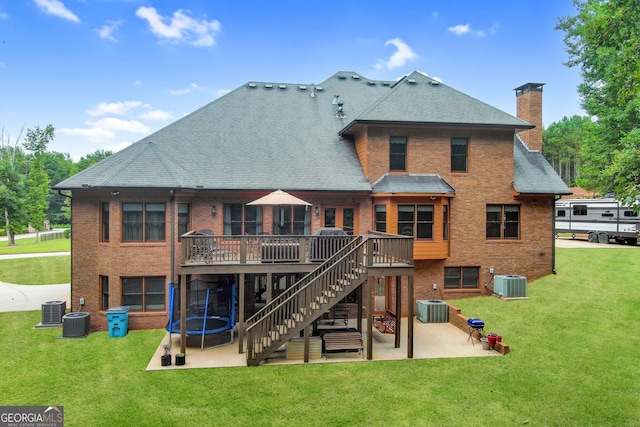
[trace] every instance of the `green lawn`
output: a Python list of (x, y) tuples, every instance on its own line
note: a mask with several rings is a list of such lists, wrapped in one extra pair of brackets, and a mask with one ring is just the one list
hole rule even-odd
[(15, 241), (16, 245), (9, 246), (7, 241), (0, 241), (0, 255), (5, 254), (31, 253), (42, 252), (61, 252), (70, 251), (71, 244), (71, 240), (64, 238), (42, 241), (35, 243), (35, 238), (19, 238)]
[(502, 334), (512, 351), (506, 357), (437, 359), (378, 362), (163, 371), (145, 372), (146, 366), (165, 333), (161, 330), (131, 331), (126, 337), (108, 339), (108, 332), (94, 332), (85, 339), (60, 339), (61, 329), (32, 329), (40, 319), (40, 312), (0, 313), (0, 338), (11, 357), (5, 355), (0, 386), (1, 405), (64, 405), (66, 426), (168, 426), (251, 425), (370, 426), (515, 426), (636, 426), (640, 424), (640, 365), (638, 329), (640, 306), (638, 250), (628, 248), (614, 249), (557, 249), (558, 273), (529, 284), (529, 299), (507, 302), (491, 297), (454, 301), (466, 315), (483, 318), (491, 330)]

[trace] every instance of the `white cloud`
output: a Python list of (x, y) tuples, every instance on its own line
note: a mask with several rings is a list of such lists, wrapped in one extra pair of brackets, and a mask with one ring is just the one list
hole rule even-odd
[(0, 69), (4, 69), (8, 67), (7, 66), (3, 61), (0, 61)]
[(121, 115), (126, 115), (129, 111), (142, 105), (142, 101), (127, 101), (125, 102), (121, 102), (109, 103), (101, 102), (95, 107), (91, 109), (86, 111), (90, 116), (101, 116), (110, 114)]
[(0, 19), (8, 19), (9, 17), (10, 16), (6, 13), (4, 13), (0, 12)]
[(70, 136), (77, 136), (86, 137), (89, 141), (96, 142), (102, 142), (112, 140), (116, 136), (114, 132), (102, 128), (96, 127), (89, 128), (64, 128), (56, 129), (56, 134), (60, 134)]
[(154, 7), (141, 7), (136, 10), (136, 14), (139, 18), (147, 20), (153, 33), (162, 39), (178, 42), (184, 42), (196, 46), (210, 46), (215, 44), (215, 34), (220, 31), (221, 27), (219, 21), (215, 20), (208, 21), (204, 19), (198, 20), (192, 18), (185, 14), (190, 11), (180, 9), (173, 13), (172, 17), (164, 17), (159, 15)]
[(158, 110), (150, 110), (146, 112), (145, 112), (140, 115), (140, 119), (148, 120), (152, 120), (156, 121), (172, 119), (173, 117), (173, 113), (168, 111)]
[(453, 33), (457, 35), (462, 35), (467, 33), (470, 31), (470, 27), (468, 23), (464, 25), (458, 25), (451, 27), (448, 28), (448, 31)]
[(175, 89), (169, 90), (169, 93), (173, 95), (180, 95), (187, 94), (192, 92), (192, 89), (201, 90), (207, 90), (195, 83), (191, 83), (188, 88), (179, 89)]
[(181, 95), (191, 93), (191, 89), (187, 88), (183, 88), (185, 89), (175, 89), (169, 90), (169, 94), (174, 95)]
[[(473, 35), (479, 37), (485, 37), (487, 32), (486, 30), (473, 30), (469, 24), (462, 25), (458, 25), (447, 28), (448, 31), (460, 36), (468, 34)], [(491, 26), (488, 31), (491, 33), (495, 33), (499, 28), (499, 24), (496, 23)]]
[(387, 68), (388, 69), (398, 68), (404, 66), (407, 61), (412, 61), (418, 58), (418, 57), (407, 44), (397, 37), (386, 42), (384, 46), (392, 45), (396, 47), (396, 52), (392, 54), (387, 61), (380, 60), (373, 66), (377, 69)]
[(108, 23), (94, 30), (98, 33), (101, 38), (113, 41), (117, 41), (113, 34), (124, 21), (119, 20), (117, 21), (106, 21)]
[(59, 0), (34, 0), (34, 3), (43, 11), (47, 14), (59, 17), (68, 20), (75, 22), (80, 22), (79, 18), (71, 11)]
[(150, 132), (150, 128), (146, 125), (136, 120), (124, 120), (113, 117), (105, 117), (94, 122), (88, 121), (88, 125), (109, 131), (125, 131), (127, 132), (144, 134)]

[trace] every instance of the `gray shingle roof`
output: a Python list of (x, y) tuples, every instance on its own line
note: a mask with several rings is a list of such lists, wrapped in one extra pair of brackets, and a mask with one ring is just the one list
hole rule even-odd
[[(81, 172), (56, 185), (55, 189), (104, 188), (175, 188), (231, 190), (260, 190), (271, 191), (276, 189), (317, 191), (372, 192), (372, 186), (365, 176), (353, 143), (341, 137), (341, 132), (357, 122), (388, 121), (503, 126), (519, 129), (531, 128), (529, 124), (442, 84), (434, 85), (434, 80), (415, 72), (397, 82), (371, 80), (350, 71), (341, 71), (319, 84), (289, 84), (262, 82), (251, 82), (242, 86)], [(544, 159), (525, 155), (516, 150), (521, 155), (516, 161), (519, 166), (515, 182), (520, 183), (541, 167), (548, 175)], [(344, 117), (338, 116), (338, 98), (343, 104)], [(403, 181), (394, 179), (379, 185), (398, 185)], [(405, 183), (409, 189), (417, 183), (409, 180)], [(558, 183), (548, 177), (553, 186)]]
[[(534, 126), (524, 121), (452, 88), (419, 72), (413, 72), (394, 84), (389, 91), (379, 98), (366, 110), (356, 118), (354, 122), (388, 122), (465, 125), (510, 127), (520, 129), (528, 129)], [(342, 132), (345, 132), (356, 123), (350, 123)]]
[(393, 175), (385, 174), (373, 184), (373, 193), (398, 193), (451, 194), (455, 194), (455, 189), (437, 174), (423, 174)]
[(516, 191), (521, 194), (535, 194), (560, 195), (571, 194), (570, 190), (549, 164), (540, 151), (536, 150), (530, 150), (517, 134), (514, 139), (514, 178), (513, 185)]

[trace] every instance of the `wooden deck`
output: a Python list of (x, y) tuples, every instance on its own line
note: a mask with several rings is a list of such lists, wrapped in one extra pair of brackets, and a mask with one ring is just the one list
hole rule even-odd
[(290, 270), (283, 265), (295, 265), (298, 269), (304, 264), (309, 271), (329, 258), (335, 253), (346, 246), (354, 244), (364, 239), (368, 241), (365, 264), (374, 267), (400, 267), (413, 265), (412, 251), (413, 239), (405, 236), (374, 235), (358, 236), (248, 236), (201, 235), (191, 232), (182, 236), (183, 258), (182, 267), (213, 266), (254, 266), (248, 270), (264, 271), (263, 270), (283, 271)]

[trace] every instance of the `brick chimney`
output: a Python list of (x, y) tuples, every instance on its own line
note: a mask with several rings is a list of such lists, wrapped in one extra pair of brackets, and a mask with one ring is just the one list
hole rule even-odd
[(530, 149), (542, 151), (542, 133), (543, 129), (542, 114), (542, 94), (544, 83), (527, 83), (515, 89), (517, 101), (517, 117), (530, 123), (536, 127), (529, 130), (519, 132), (519, 136), (523, 139)]

